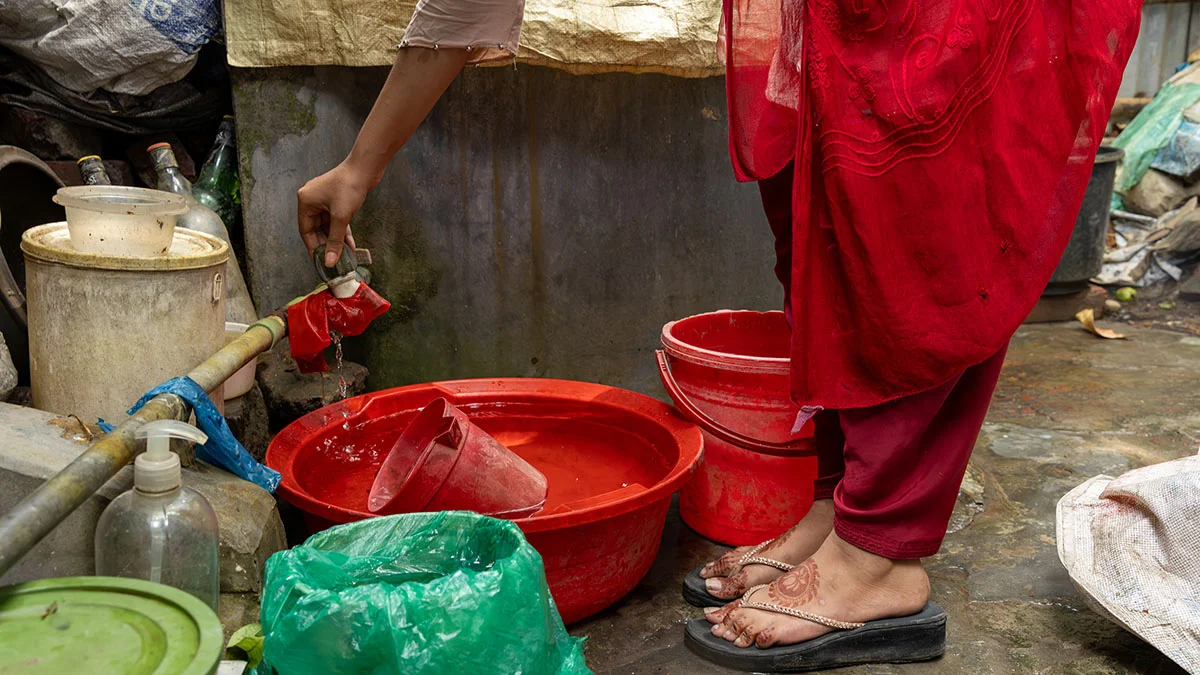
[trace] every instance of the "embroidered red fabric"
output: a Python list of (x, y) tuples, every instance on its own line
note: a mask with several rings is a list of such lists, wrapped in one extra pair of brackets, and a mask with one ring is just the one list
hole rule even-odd
[(1128, 0), (725, 0), (721, 48), (726, 61), (731, 157), (739, 180), (765, 180), (795, 160), (792, 208), (793, 396), (799, 405), (840, 409), (870, 406), (936, 387), (1000, 350), (1036, 302), (1068, 241), (1126, 62), (1138, 34), (1141, 2)]
[(330, 369), (322, 352), (331, 345), (331, 330), (341, 334), (353, 336), (361, 334), (372, 321), (390, 309), (390, 303), (365, 284), (360, 284), (352, 295), (344, 299), (335, 298), (327, 289), (307, 297), (287, 307), (290, 353), (297, 363), (301, 373), (325, 372)]

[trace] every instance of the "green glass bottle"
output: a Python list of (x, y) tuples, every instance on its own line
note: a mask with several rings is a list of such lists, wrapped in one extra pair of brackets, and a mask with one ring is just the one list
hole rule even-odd
[(234, 118), (227, 115), (221, 123), (212, 149), (193, 187), (193, 191), (197, 200), (217, 213), (230, 232), (234, 241), (240, 241), (241, 216), (240, 181), (238, 172)]

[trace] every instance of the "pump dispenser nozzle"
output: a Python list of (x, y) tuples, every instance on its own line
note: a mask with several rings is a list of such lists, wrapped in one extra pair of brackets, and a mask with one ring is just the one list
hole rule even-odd
[(146, 438), (147, 450), (135, 459), (134, 488), (142, 492), (149, 493), (158, 493), (170, 491), (181, 485), (181, 470), (179, 457), (169, 449), (170, 438), (179, 438), (203, 444), (208, 440), (207, 435), (190, 424), (175, 420), (161, 420), (147, 423), (135, 431), (135, 438)]

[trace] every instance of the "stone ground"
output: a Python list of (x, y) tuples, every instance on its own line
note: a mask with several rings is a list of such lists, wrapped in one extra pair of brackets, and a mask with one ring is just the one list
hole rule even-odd
[[(1184, 672), (1155, 650), (1086, 608), (1058, 560), (1055, 543), (1055, 505), (1069, 489), (1098, 474), (1118, 475), (1130, 469), (1195, 453), (1200, 433), (1200, 338), (1185, 333), (1118, 324), (1114, 327), (1132, 336), (1126, 340), (1102, 340), (1069, 323), (1023, 327), (1016, 335), (987, 421), (976, 448), (952, 528), (939, 555), (927, 560), (935, 599), (950, 615), (947, 654), (937, 662), (911, 665), (859, 667), (837, 671), (846, 675), (1035, 673), (1050, 675), (1123, 673), (1172, 674)], [(702, 614), (682, 601), (678, 587), (686, 571), (718, 555), (722, 548), (691, 532), (672, 510), (656, 565), (643, 582), (620, 604), (572, 628), (572, 634), (587, 636), (587, 661), (597, 674), (703, 674), (732, 672), (706, 663), (684, 648), (682, 622)]]
[[(1174, 331), (1200, 335), (1200, 272), (1196, 272), (1184, 283), (1167, 282), (1158, 286), (1140, 289), (1136, 301), (1131, 303), (1124, 303), (1120, 311), (1104, 318), (1119, 323), (1127, 323), (1144, 327), (1159, 327)], [(1114, 289), (1109, 289), (1112, 298)]]

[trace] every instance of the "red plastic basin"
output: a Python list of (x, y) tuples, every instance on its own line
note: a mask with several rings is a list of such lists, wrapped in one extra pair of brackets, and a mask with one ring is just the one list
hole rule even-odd
[(634, 588), (649, 569), (657, 553), (672, 493), (691, 475), (701, 458), (703, 445), (700, 429), (676, 416), (667, 405), (643, 395), (603, 385), (554, 380), (513, 378), (446, 382), (408, 386), (347, 399), (314, 412), (292, 423), (272, 440), (265, 463), (283, 474), (278, 494), (303, 511), (312, 532), (332, 525), (373, 517), (367, 508), (368, 495), (379, 468), (400, 432), (423, 407), (442, 397), (468, 414), (473, 423), (542, 472), (550, 483), (546, 505), (537, 515), (515, 521), (543, 557), (548, 583), (565, 623), (575, 622), (608, 607)]

